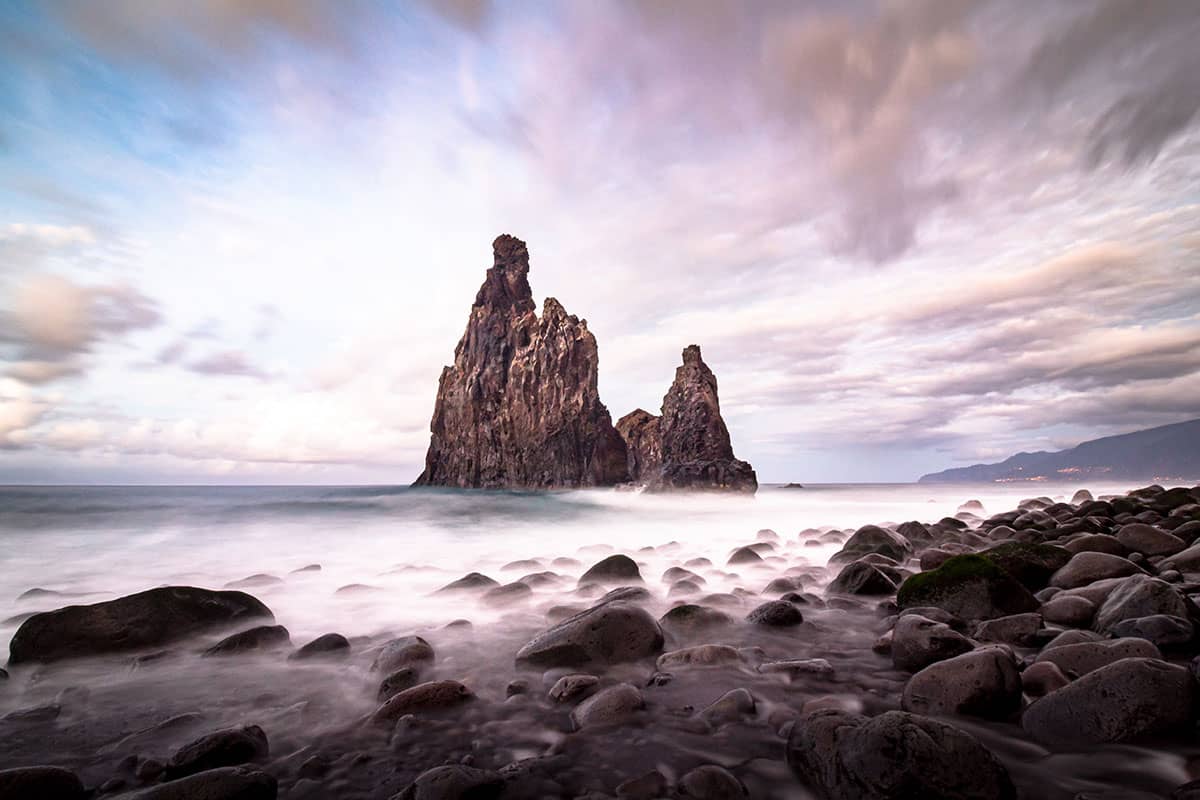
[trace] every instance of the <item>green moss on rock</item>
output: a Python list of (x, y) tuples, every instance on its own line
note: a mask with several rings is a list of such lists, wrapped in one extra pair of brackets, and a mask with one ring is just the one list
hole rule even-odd
[(1037, 591), (1047, 586), (1053, 573), (1065, 565), (1070, 559), (1072, 554), (1067, 550), (1059, 546), (1029, 542), (1008, 541), (983, 551), (978, 555), (988, 558), (1019, 581), (1031, 591)]
[(978, 554), (966, 554), (951, 557), (937, 568), (910, 576), (900, 587), (897, 598), (900, 607), (936, 606), (965, 619), (985, 619), (1037, 610), (1040, 604), (1021, 583), (989, 557)]

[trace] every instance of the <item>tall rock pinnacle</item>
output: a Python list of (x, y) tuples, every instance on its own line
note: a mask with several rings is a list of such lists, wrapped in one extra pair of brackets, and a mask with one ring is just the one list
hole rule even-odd
[(757, 489), (756, 475), (751, 465), (734, 457), (729, 434), (720, 412), (716, 378), (702, 358), (699, 346), (691, 345), (683, 350), (683, 364), (677, 368), (674, 381), (664, 398), (661, 417), (655, 417), (639, 409), (623, 417), (618, 424), (618, 430), (626, 440), (631, 479), (645, 484), (650, 492), (689, 489), (753, 492)]
[(525, 242), (505, 234), (493, 242), (493, 263), (475, 299), (464, 334), (455, 351), (454, 363), (442, 371), (431, 426), (431, 437), (425, 468), (414, 484), (474, 488), (549, 488), (603, 486), (628, 481), (626, 448), (597, 392), (597, 344), (585, 321), (567, 313), (555, 298), (546, 299), (539, 319), (528, 280), (529, 256)]

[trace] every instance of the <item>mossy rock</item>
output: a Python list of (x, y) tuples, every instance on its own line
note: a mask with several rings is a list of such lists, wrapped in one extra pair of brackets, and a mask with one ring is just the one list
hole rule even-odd
[(1047, 586), (1053, 573), (1065, 565), (1070, 559), (1073, 553), (1059, 546), (1029, 542), (1009, 541), (978, 553), (992, 561), (1019, 581), (1031, 591), (1037, 591)]
[(1027, 588), (989, 557), (977, 554), (966, 554), (952, 557), (937, 568), (910, 576), (900, 587), (897, 598), (901, 609), (923, 606), (935, 606), (967, 620), (986, 619), (1038, 610), (1040, 605)]

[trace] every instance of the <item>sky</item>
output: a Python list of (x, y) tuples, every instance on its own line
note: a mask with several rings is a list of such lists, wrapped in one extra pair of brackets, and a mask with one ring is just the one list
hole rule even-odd
[(296, 0), (15, 0), (0, 5), (0, 483), (409, 483), (421, 471), (439, 372), (452, 356), (500, 232), (528, 241), (535, 298), (557, 297), (599, 340), (601, 397), (615, 419), (638, 407), (657, 412), (685, 345), (698, 343), (716, 375), (735, 450), (767, 482), (910, 481), (927, 472), (1200, 416), (1200, 6), (1195, 0), (752, 2), (737, 0), (583, 0), (576, 2)]

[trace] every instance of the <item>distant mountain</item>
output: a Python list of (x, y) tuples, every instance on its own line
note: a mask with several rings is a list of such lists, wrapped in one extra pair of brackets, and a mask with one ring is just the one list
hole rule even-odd
[(1162, 481), (1170, 479), (1200, 479), (1200, 419), (1083, 442), (1072, 449), (1056, 452), (1019, 453), (1000, 463), (981, 464), (924, 475), (919, 480), (923, 483), (995, 482), (1053, 480), (1069, 480), (1079, 478)]

